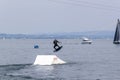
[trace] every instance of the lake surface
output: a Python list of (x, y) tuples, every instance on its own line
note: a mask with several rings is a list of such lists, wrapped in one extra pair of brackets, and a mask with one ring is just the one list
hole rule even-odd
[[(97, 39), (93, 40), (93, 43), (91, 44), (81, 44), (81, 40), (79, 39), (57, 39), (62, 42), (63, 48), (58, 52), (54, 53), (53, 50), (53, 45), (52, 43), (53, 39), (6, 39), (4, 40), (0, 40), (0, 80), (120, 80), (120, 45), (114, 45), (112, 42), (112, 40)], [(52, 55), (52, 54), (56, 55), (61, 59), (67, 62), (66, 64), (60, 65), (43, 66), (33, 65), (34, 62), (37, 55), (45, 55), (47, 54)], [(39, 49), (35, 49), (33, 48), (35, 44), (39, 45)]]

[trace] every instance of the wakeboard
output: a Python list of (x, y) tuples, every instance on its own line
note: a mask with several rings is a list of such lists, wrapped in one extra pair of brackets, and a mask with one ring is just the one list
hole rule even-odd
[(62, 49), (63, 46), (60, 46), (60, 47), (54, 50), (54, 52), (56, 52)]

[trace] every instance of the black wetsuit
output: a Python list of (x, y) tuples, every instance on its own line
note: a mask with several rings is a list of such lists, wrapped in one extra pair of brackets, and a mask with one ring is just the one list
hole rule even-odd
[(58, 44), (60, 42), (55, 39), (53, 42), (54, 46), (54, 49), (56, 49), (60, 47)]

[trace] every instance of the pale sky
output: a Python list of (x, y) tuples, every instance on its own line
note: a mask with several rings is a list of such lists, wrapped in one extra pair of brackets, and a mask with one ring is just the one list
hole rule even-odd
[(114, 31), (116, 27), (118, 17), (119, 19), (120, 17), (120, 0), (0, 0), (0, 33), (13, 33), (32, 34), (49, 33), (76, 32), (94, 31), (98, 31), (107, 30)]

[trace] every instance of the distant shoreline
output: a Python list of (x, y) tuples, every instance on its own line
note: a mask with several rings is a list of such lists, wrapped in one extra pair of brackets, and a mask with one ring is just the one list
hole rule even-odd
[(62, 39), (76, 39), (84, 37), (87, 37), (93, 39), (113, 39), (114, 33), (114, 31), (89, 31), (87, 32), (75, 32), (65, 33), (61, 33), (47, 34), (11, 34), (1, 33), (0, 35), (0, 39), (55, 39), (53, 38)]

